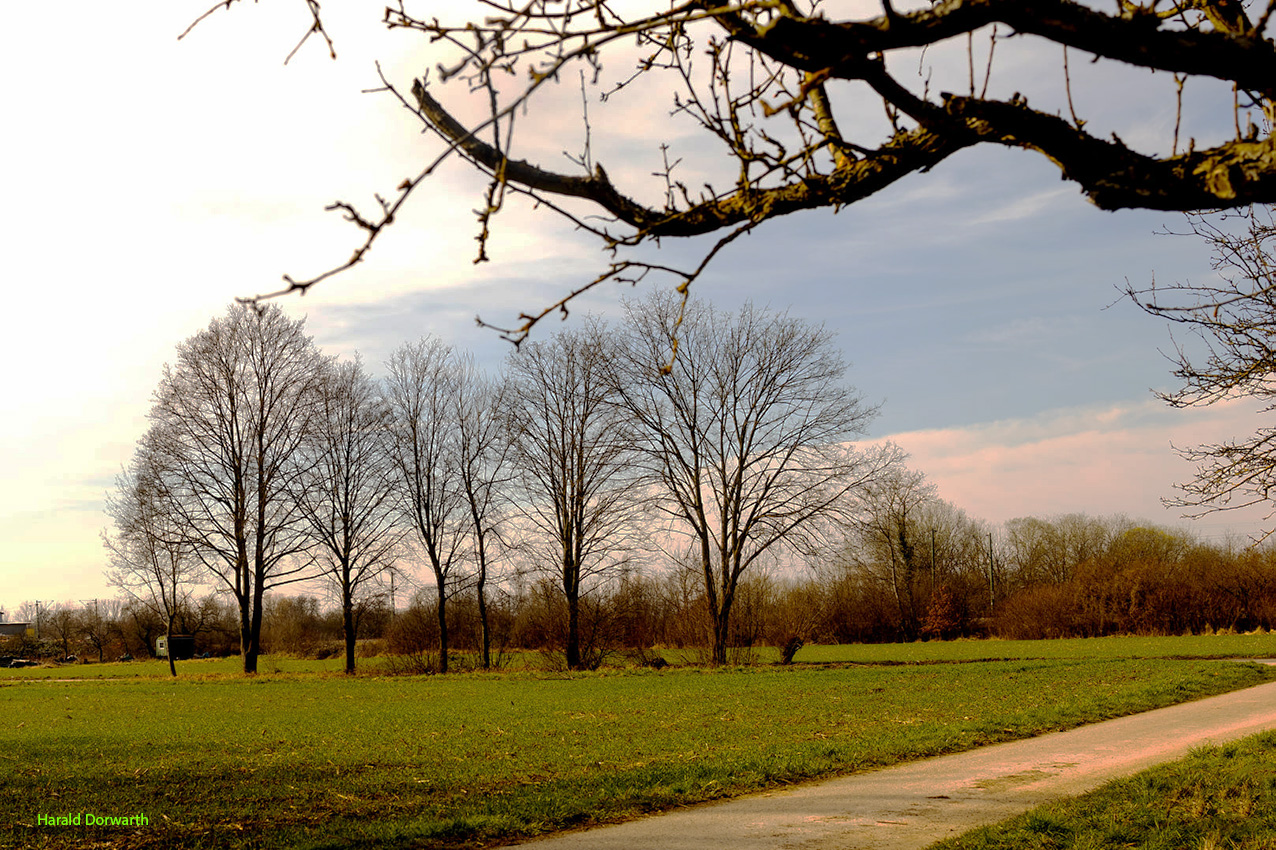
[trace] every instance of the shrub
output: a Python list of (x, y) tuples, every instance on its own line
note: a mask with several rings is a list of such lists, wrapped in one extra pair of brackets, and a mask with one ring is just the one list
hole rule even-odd
[(1008, 639), (1029, 640), (1049, 639), (1076, 636), (1079, 627), (1078, 614), (1071, 589), (1066, 585), (1041, 585), (1020, 591), (999, 603), (993, 622), (993, 631), (997, 636)]

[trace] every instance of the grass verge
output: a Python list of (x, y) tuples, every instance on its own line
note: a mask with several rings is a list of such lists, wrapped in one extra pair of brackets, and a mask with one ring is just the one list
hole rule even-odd
[(1096, 848), (1138, 847), (1142, 850), (1225, 850), (1268, 850), (1276, 846), (1276, 733), (1269, 732), (1234, 743), (1198, 749), (1185, 759), (1145, 771), (1127, 779), (1114, 781), (1087, 795), (1043, 806), (1015, 819), (936, 844), (931, 850), (1076, 850)]
[[(1272, 680), (1276, 670), (1261, 666), (1186, 660), (1033, 660), (949, 665), (648, 671), (571, 675), (503, 674), (384, 679), (294, 674), (70, 682), (10, 679), (0, 685), (0, 813), (0, 847), (333, 847), (474, 846), (630, 817), (636, 814), (1055, 730)], [(146, 815), (146, 826), (78, 827), (40, 825), (40, 815), (70, 817), (77, 813), (122, 817)]]
[(1111, 658), (1276, 658), (1276, 633), (1266, 633), (1171, 636), (1123, 636), (1035, 641), (1003, 640), (994, 639), (920, 642), (905, 644), (873, 644), (830, 646), (807, 646), (798, 651), (795, 660), (803, 663), (840, 662), (879, 664), (920, 663), (1026, 659)]

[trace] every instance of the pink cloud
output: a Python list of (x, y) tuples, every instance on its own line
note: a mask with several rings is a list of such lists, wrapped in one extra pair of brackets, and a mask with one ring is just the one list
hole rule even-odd
[(1266, 511), (1250, 509), (1215, 514), (1190, 524), (1182, 519), (1183, 508), (1166, 508), (1160, 500), (1178, 495), (1174, 484), (1190, 479), (1195, 468), (1176, 453), (1173, 446), (1185, 447), (1243, 437), (1259, 423), (1259, 407), (1250, 400), (1235, 400), (1198, 410), (1172, 410), (1154, 401), (1109, 407), (1052, 411), (1029, 419), (1000, 421), (959, 428), (906, 432), (886, 437), (910, 453), (909, 466), (924, 471), (942, 496), (974, 516), (997, 524), (1017, 516), (1048, 516), (1076, 512), (1098, 515), (1118, 514), (1168, 525), (1187, 524), (1203, 536), (1250, 535), (1260, 529)]

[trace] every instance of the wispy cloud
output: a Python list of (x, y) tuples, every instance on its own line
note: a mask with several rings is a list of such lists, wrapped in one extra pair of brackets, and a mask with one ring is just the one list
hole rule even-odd
[(1012, 221), (1016, 222), (1054, 212), (1060, 202), (1071, 202), (1075, 200), (1076, 190), (1071, 185), (1039, 192), (990, 209), (964, 222), (966, 227), (976, 227)]
[[(1171, 410), (1155, 402), (1049, 411), (1036, 416), (958, 428), (913, 431), (887, 436), (911, 454), (910, 465), (925, 472), (938, 486), (941, 495), (976, 516), (997, 523), (1021, 515), (1049, 516), (1076, 511), (1098, 515), (1117, 513), (1173, 525), (1182, 521), (1182, 509), (1168, 508), (1161, 501), (1176, 495), (1175, 484), (1191, 478), (1194, 468), (1177, 454), (1174, 447), (1216, 442), (1246, 434), (1256, 426), (1257, 406), (1249, 401), (1237, 400), (1194, 411)], [(1213, 515), (1207, 523), (1213, 530), (1224, 524), (1245, 535), (1260, 528), (1265, 511), (1252, 510)]]

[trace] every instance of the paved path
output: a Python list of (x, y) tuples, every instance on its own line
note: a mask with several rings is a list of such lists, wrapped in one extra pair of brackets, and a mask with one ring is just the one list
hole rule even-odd
[(1209, 743), (1219, 743), (1276, 728), (1276, 682), (1241, 691), (1013, 743), (1002, 744), (857, 775), (657, 815), (622, 824), (555, 836), (524, 845), (540, 850), (878, 850), (918, 850), (938, 840), (1017, 815), (1049, 800), (1081, 794), (1110, 780), (1186, 755), (1191, 749)]

